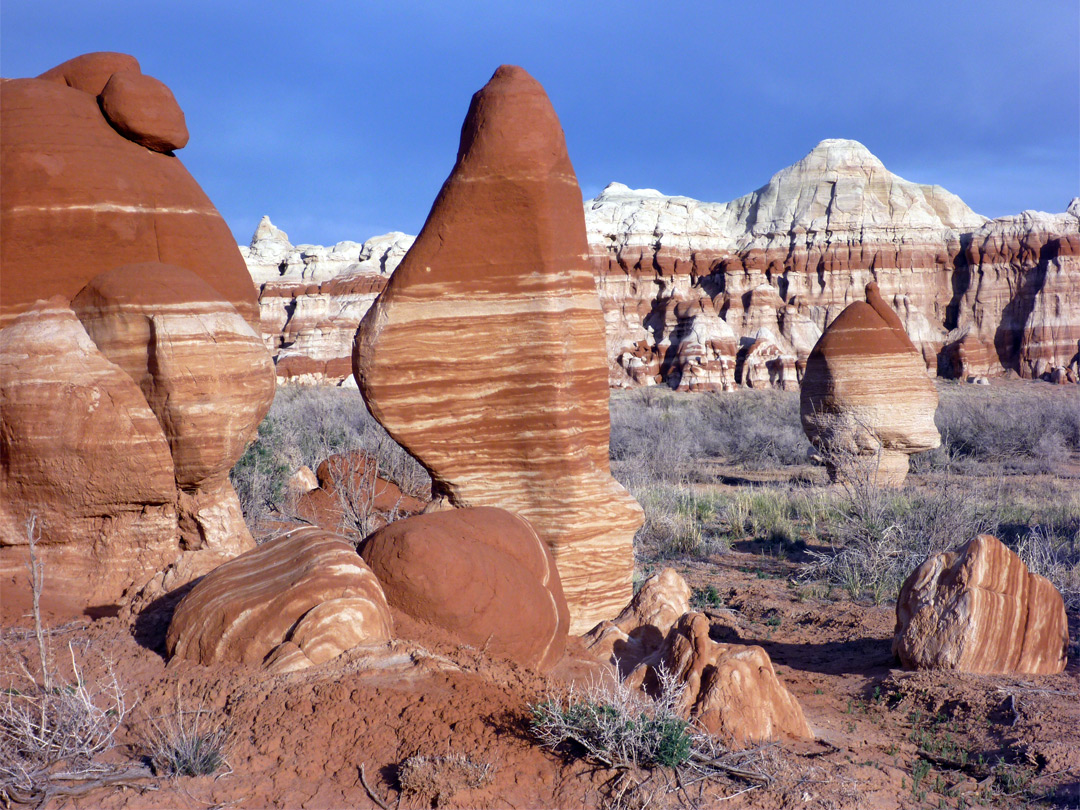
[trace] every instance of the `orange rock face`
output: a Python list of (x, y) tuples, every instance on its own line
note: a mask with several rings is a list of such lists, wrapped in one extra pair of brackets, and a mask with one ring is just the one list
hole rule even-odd
[(926, 373), (925, 365), (894, 311), (882, 300), (875, 282), (866, 286), (866, 301), (850, 304), (825, 331), (809, 356), (801, 390), (801, 419), (807, 438), (825, 454), (835, 478), (838, 464), (846, 457), (862, 457), (877, 465), (876, 476), (879, 484), (900, 486), (908, 473), (907, 455), (937, 447), (941, 440), (933, 420), (938, 401), (936, 389)]
[(197, 275), (182, 268), (153, 262), (116, 268), (95, 278), (75, 297), (71, 305), (99, 349), (134, 380), (162, 426), (170, 446), (180, 498), (182, 524), (187, 548), (211, 547), (237, 553), (253, 546), (228, 477), (229, 471), (242, 454), (272, 402), (275, 388), (274, 368), (261, 339), (221, 295)]
[(739, 748), (778, 738), (814, 739), (797, 699), (779, 682), (767, 653), (761, 647), (718, 643), (709, 638), (709, 620), (701, 613), (686, 613), (668, 635), (660, 655), (642, 663), (628, 678), (629, 684), (648, 687), (658, 682), (658, 668), (660, 664), (685, 686), (682, 698), (682, 712), (731, 746)]
[(615, 665), (626, 683), (656, 696), (661, 687), (661, 669), (684, 686), (679, 711), (687, 720), (691, 718), (733, 747), (744, 747), (779, 737), (811, 739), (813, 735), (796, 700), (777, 678), (769, 657), (762, 647), (716, 643), (709, 638), (710, 623), (705, 615), (689, 611), (690, 588), (673, 568), (648, 578), (633, 599), (615, 620), (601, 623), (585, 636), (588, 650), (602, 660)]
[(224, 564), (205, 576), (177, 606), (165, 640), (169, 655), (207, 665), (225, 661), (262, 664), (276, 671), (287, 671), (324, 662), (355, 646), (386, 643), (391, 639), (392, 621), (379, 581), (345, 538), (314, 528), (303, 528), (272, 540)]
[(552, 556), (528, 522), (503, 510), (488, 508), (446, 510), (399, 520), (373, 533), (361, 546), (361, 554), (382, 584), (390, 604), (417, 619), (450, 631), (464, 642), (542, 671), (549, 669), (561, 658), (567, 640), (569, 616), (559, 577)]
[(148, 261), (179, 265), (197, 274), (227, 300), (256, 331), (259, 327), (257, 300), (248, 272), (224, 220), (175, 155), (156, 150), (180, 148), (187, 139), (183, 115), (166, 86), (141, 74), (136, 59), (122, 54), (100, 53), (75, 58), (33, 79), (13, 79), (0, 83), (0, 233), (4, 248), (0, 260), (0, 327), (38, 300), (60, 294), (69, 300), (94, 277), (119, 265)]
[(17, 616), (31, 604), (25, 562), (28, 557), (26, 522), (35, 515), (41, 539), (39, 555), (44, 564), (44, 593), (60, 616), (80, 615), (84, 608), (115, 604), (131, 586), (138, 586), (179, 554), (174, 468), (166, 436), (135, 382), (100, 352), (62, 298), (39, 303), (0, 331), (0, 414), (4, 423), (0, 436), (0, 585), (4, 620)]
[(647, 578), (630, 602), (614, 620), (601, 622), (585, 636), (587, 649), (603, 661), (616, 665), (621, 676), (625, 677), (644, 660), (659, 650), (671, 629), (690, 608), (691, 590), (683, 578), (673, 569), (667, 568), (660, 573)]
[(934, 555), (919, 566), (905, 581), (897, 601), (897, 622), (892, 649), (906, 668), (945, 669), (977, 673), (1016, 674), (1052, 674), (1064, 670), (1069, 636), (1063, 600), (1056, 588), (1042, 576), (1031, 573), (1017, 555), (992, 536), (981, 534), (955, 551)]
[(353, 369), (371, 413), (432, 473), (434, 493), (457, 506), (495, 506), (517, 513), (532, 523), (555, 556), (571, 613), (571, 633), (583, 632), (602, 619), (614, 616), (631, 597), (632, 537), (644, 519), (639, 506), (610, 475), (608, 456), (609, 422), (603, 320), (589, 263), (580, 193), (558, 120), (541, 86), (521, 68), (503, 66), (474, 98), (463, 127), (457, 163), (435, 202), (421, 233), (360, 325), (354, 346)]

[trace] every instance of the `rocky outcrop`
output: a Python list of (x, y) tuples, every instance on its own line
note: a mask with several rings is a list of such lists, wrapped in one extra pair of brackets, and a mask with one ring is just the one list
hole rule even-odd
[(414, 237), (397, 232), (371, 238), (362, 244), (345, 241), (330, 247), (311, 245), (292, 246), (285, 233), (263, 216), (249, 245), (240, 249), (258, 290), (263, 334), (280, 378), (285, 381), (356, 385), (352, 378), (351, 353), (356, 327), (412, 244)]
[(906, 668), (959, 670), (963, 672), (1031, 675), (1059, 673), (1064, 669), (1069, 638), (1062, 596), (1046, 578), (1030, 573), (1018, 556), (994, 537), (981, 534), (954, 551), (934, 555), (921, 564), (903, 584), (897, 602), (893, 651)]
[(940, 438), (933, 418), (938, 404), (937, 390), (927, 375), (922, 358), (905, 331), (897, 314), (883, 301), (876, 283), (866, 285), (866, 302), (852, 302), (827, 328), (808, 358), (800, 395), (802, 425), (809, 441), (823, 453), (832, 478), (855, 473), (854, 466), (871, 465), (867, 472), (880, 485), (901, 486), (907, 476), (909, 455), (939, 447)]
[(254, 546), (227, 475), (253, 436), (273, 397), (276, 377), (259, 335), (255, 296), (224, 221), (171, 151), (188, 141), (183, 114), (165, 85), (142, 74), (134, 57), (100, 52), (70, 60), (38, 78), (0, 81), (2, 112), (0, 319), (5, 371), (3, 379), (0, 568), (6, 578), (3, 609), (26, 602), (30, 585), (19, 571), (27, 551), (27, 523), (34, 519), (50, 573), (45, 582), (46, 598), (58, 604), (57, 617), (150, 601), (161, 587), (182, 585), (218, 562)]
[(642, 662), (627, 678), (627, 684), (655, 692), (660, 686), (662, 669), (684, 686), (679, 707), (682, 714), (732, 747), (743, 748), (774, 739), (813, 739), (813, 734), (798, 702), (777, 677), (767, 653), (760, 646), (717, 643), (710, 638), (710, 622), (703, 613), (686, 613), (668, 634), (658, 653)]
[(629, 603), (614, 620), (602, 622), (585, 635), (586, 647), (594, 656), (617, 667), (622, 678), (628, 675), (644, 660), (659, 650), (671, 629), (690, 608), (691, 590), (683, 578), (671, 567), (647, 578)]
[(176, 608), (165, 639), (168, 655), (206, 665), (221, 662), (260, 664), (276, 672), (289, 671), (325, 662), (358, 645), (384, 644), (391, 639), (392, 619), (379, 581), (345, 538), (314, 528), (303, 528), (269, 541), (213, 570), (197, 583)]
[(777, 678), (768, 655), (760, 646), (715, 643), (710, 637), (710, 622), (704, 614), (689, 611), (690, 589), (680, 575), (671, 568), (647, 579), (637, 594), (615, 620), (602, 622), (585, 636), (586, 648), (594, 655), (617, 668), (619, 677), (632, 687), (658, 697), (665, 687), (665, 677), (682, 689), (678, 711), (733, 747), (741, 748), (781, 737), (807, 739), (814, 737), (796, 700)]
[(273, 399), (275, 387), (273, 367), (260, 338), (225, 299), (197, 275), (182, 268), (153, 262), (116, 268), (93, 279), (72, 301), (72, 307), (99, 350), (133, 379), (161, 425), (169, 443), (178, 491), (182, 534), (187, 549), (210, 548), (237, 554), (254, 545), (227, 475), (255, 434)]
[(558, 572), (550, 552), (527, 521), (504, 510), (488, 508), (446, 510), (399, 520), (373, 533), (361, 544), (360, 553), (383, 585), (389, 604), (414, 618), (449, 631), (465, 643), (514, 660), (520, 665), (546, 671), (557, 663), (565, 648), (570, 620)]
[(579, 190), (558, 120), (541, 86), (521, 68), (503, 66), (474, 98), (462, 130), (457, 163), (436, 199), (423, 230), (360, 325), (354, 346), (353, 370), (371, 414), (432, 474), (434, 494), (457, 506), (496, 506), (526, 518), (555, 555), (571, 615), (571, 632), (580, 633), (619, 611), (631, 597), (632, 537), (644, 519), (640, 507), (610, 475), (608, 394), (602, 316), (588, 260)]
[[(873, 280), (879, 283), (884, 299), (895, 309), (929, 369), (948, 377), (1004, 374), (1009, 368), (1026, 377), (1077, 379), (1080, 307), (1075, 294), (1080, 268), (1080, 200), (1058, 215), (1030, 212), (989, 222), (941, 187), (911, 183), (891, 173), (861, 143), (829, 139), (753, 193), (727, 203), (709, 203), (613, 183), (585, 205), (588, 243), (604, 314), (612, 386), (663, 384), (686, 390), (728, 390), (735, 385), (793, 387), (800, 381), (807, 356), (823, 330)], [(349, 332), (353, 324), (336, 318), (332, 305), (320, 303), (325, 330)], [(254, 278), (261, 279), (257, 263), (251, 264)]]
[(0, 327), (38, 300), (60, 295), (69, 300), (91, 279), (118, 266), (142, 262), (159, 262), (185, 267), (214, 288), (257, 331), (258, 304), (251, 280), (225, 221), (171, 150), (185, 145), (187, 133), (182, 112), (165, 85), (141, 74), (137, 60), (124, 54), (98, 53), (75, 58), (35, 78), (0, 81), (0, 240)]
[(297, 516), (328, 530), (357, 536), (359, 541), (376, 529), (402, 517), (422, 513), (428, 502), (403, 493), (399, 486), (381, 475), (377, 459), (361, 450), (348, 453), (332, 455), (320, 464), (316, 473), (311, 475), (315, 485), (295, 495), (295, 511)]
[(101, 353), (61, 296), (25, 311), (0, 332), (0, 583), (4, 621), (30, 607), (27, 529), (32, 519), (40, 540), (37, 555), (44, 565), (43, 593), (58, 616), (80, 615), (85, 608), (117, 604), (131, 587), (140, 585), (180, 554), (174, 467), (166, 435), (133, 379)]

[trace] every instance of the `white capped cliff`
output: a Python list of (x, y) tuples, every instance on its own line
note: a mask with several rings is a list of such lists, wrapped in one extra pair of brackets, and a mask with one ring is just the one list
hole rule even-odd
[[(727, 203), (709, 203), (613, 183), (584, 205), (586, 229), (606, 324), (611, 385), (618, 386), (661, 384), (688, 390), (730, 390), (736, 386), (797, 388), (807, 357), (824, 328), (875, 279), (921, 353), (929, 372), (958, 377), (1001, 375), (1011, 368), (1022, 376), (1077, 381), (1080, 327), (1080, 201), (1075, 200), (1063, 214), (1028, 212), (991, 221), (975, 213), (959, 198), (939, 186), (912, 183), (891, 173), (862, 143), (827, 139), (756, 191)], [(289, 244), (286, 235), (264, 218), (244, 254), (261, 295), (263, 326), (282, 378), (339, 383), (348, 380), (350, 344), (357, 323), (413, 240), (398, 233), (328, 247)]]

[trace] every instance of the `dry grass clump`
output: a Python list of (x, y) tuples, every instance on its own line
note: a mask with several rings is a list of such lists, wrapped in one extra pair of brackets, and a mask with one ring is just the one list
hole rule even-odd
[(402, 793), (419, 797), (435, 807), (453, 799), (456, 795), (466, 790), (476, 790), (487, 786), (493, 779), (495, 769), (494, 764), (457, 752), (438, 756), (413, 755), (404, 760), (398, 767), (398, 780)]
[(173, 777), (212, 775), (221, 771), (231, 771), (226, 755), (231, 736), (230, 725), (216, 712), (201, 705), (193, 709), (186, 708), (178, 693), (175, 710), (168, 714), (149, 719), (144, 734), (144, 747), (156, 775)]
[(408, 495), (425, 495), (430, 489), (430, 478), (422, 466), (392, 439), (369, 413), (358, 391), (333, 387), (285, 385), (278, 388), (271, 408), (258, 430), (258, 436), (234, 467), (230, 476), (249, 527), (255, 533), (262, 522), (285, 506), (287, 481), (290, 475), (303, 465), (315, 470), (321, 462), (332, 455), (363, 451), (378, 460), (379, 475), (394, 482)]

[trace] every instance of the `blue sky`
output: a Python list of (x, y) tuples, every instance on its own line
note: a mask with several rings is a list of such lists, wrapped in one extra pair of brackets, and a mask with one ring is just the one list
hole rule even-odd
[(983, 215), (998, 216), (1030, 209), (1061, 211), (1080, 190), (1080, 4), (1076, 0), (852, 2), (549, 1), (545, 2), (275, 2), (3, 0), (0, 10), (0, 73), (7, 78), (32, 76), (84, 51), (111, 50), (134, 54), (145, 72), (169, 84), (186, 115), (192, 141), (178, 154), (221, 211), (240, 242), (247, 242), (261, 214), (268, 214), (296, 243), (359, 240), (394, 229), (417, 233), (454, 160), (459, 132), (471, 96), (501, 63), (519, 63), (541, 81), (555, 105), (585, 197), (612, 181), (721, 202), (755, 190), (826, 137), (859, 139), (894, 172), (912, 181), (942, 184)]

